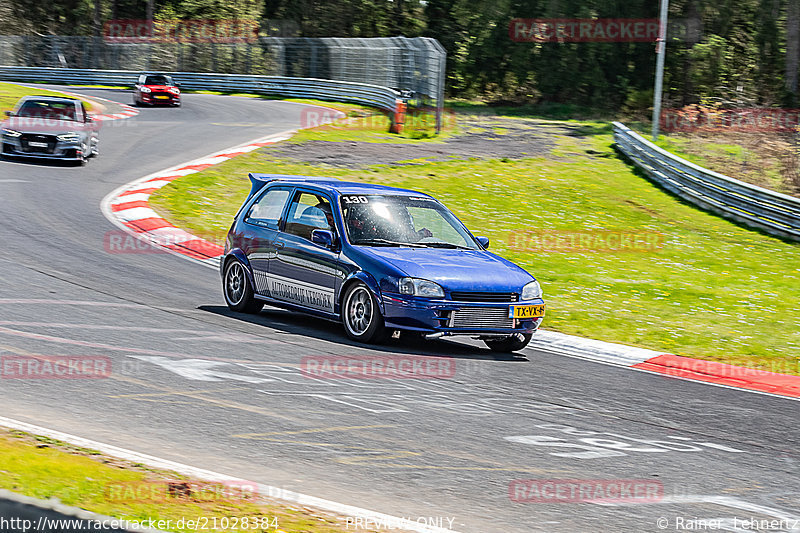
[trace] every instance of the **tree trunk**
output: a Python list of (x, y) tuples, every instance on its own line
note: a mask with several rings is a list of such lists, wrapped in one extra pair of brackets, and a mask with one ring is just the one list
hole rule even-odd
[(800, 0), (787, 0), (787, 23), (786, 33), (787, 35), (785, 85), (792, 101), (792, 105), (796, 104), (798, 88), (798, 72), (800, 56)]
[(102, 29), (102, 4), (101, 0), (94, 0), (94, 14), (93, 21), (94, 37), (100, 37)]

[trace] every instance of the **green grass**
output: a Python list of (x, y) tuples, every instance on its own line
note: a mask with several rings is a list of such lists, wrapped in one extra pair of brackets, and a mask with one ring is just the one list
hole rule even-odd
[(458, 130), (453, 122), (446, 123), (439, 135), (435, 135), (435, 116), (427, 111), (409, 111), (403, 131), (398, 134), (389, 134), (390, 119), (388, 114), (378, 109), (355, 104), (314, 99), (290, 98), (264, 94), (227, 92), (204, 90), (184, 90), (185, 93), (248, 97), (269, 100), (278, 100), (325, 107), (343, 112), (348, 119), (330, 125), (302, 131), (288, 142), (296, 143), (311, 140), (320, 140), (333, 141), (340, 140), (385, 143), (397, 143), (416, 142), (424, 140), (442, 142)]
[[(236, 497), (212, 497), (213, 492), (207, 484), (205, 496), (193, 498), (175, 498), (149, 497), (136, 499), (134, 489), (146, 490), (159, 481), (185, 479), (177, 474), (149, 469), (44, 437), (36, 437), (21, 432), (0, 430), (0, 488), (42, 499), (57, 498), (63, 503), (113, 517), (139, 521), (148, 519), (177, 521), (182, 518), (192, 520), (202, 517), (230, 518), (237, 517), (267, 517), (269, 524), (275, 517), (278, 528), (268, 528), (262, 531), (328, 533), (345, 532), (345, 526), (324, 513), (315, 514), (305, 509), (301, 510), (287, 506), (264, 505), (251, 498), (242, 498), (242, 492), (234, 493)], [(188, 528), (181, 529), (171, 528), (172, 531), (196, 531)], [(263, 529), (239, 529), (241, 531), (259, 531)], [(237, 531), (231, 528), (217, 531)]]
[[(378, 165), (358, 170), (306, 164), (272, 158), (268, 152), (254, 152), (176, 181), (159, 191), (150, 203), (173, 223), (201, 235), (221, 240), (249, 188), (248, 171), (322, 175), (417, 189), (434, 195), (448, 205), (476, 234), (490, 236), (493, 251), (518, 263), (538, 277), (544, 288), (549, 311), (543, 327), (566, 333), (649, 348), (675, 354), (800, 375), (798, 356), (800, 349), (800, 247), (743, 228), (677, 200), (637, 174), (613, 152), (609, 123), (579, 123), (583, 137), (557, 135), (557, 147), (545, 158), (432, 162), (409, 166)], [(601, 231), (656, 232), (664, 235), (665, 246), (655, 253), (621, 252), (544, 253), (515, 250), (508, 244), (511, 232), (531, 228), (541, 231)], [(298, 140), (325, 138), (325, 131), (304, 132)], [(346, 135), (339, 132), (330, 138), (345, 140)]]
[[(63, 93), (39, 88), (32, 88), (18, 85), (12, 83), (0, 82), (0, 114), (7, 110), (12, 110), (17, 101), (24, 96), (33, 95), (57, 96), (61, 97), (65, 96), (72, 97)], [(84, 99), (92, 112), (100, 112), (96, 108), (95, 104), (89, 100)], [(7, 118), (3, 114), (0, 118), (0, 120)]]

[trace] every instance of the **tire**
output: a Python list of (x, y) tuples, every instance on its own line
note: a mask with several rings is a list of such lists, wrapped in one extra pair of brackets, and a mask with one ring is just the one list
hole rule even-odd
[(377, 300), (370, 289), (361, 281), (351, 284), (344, 296), (341, 310), (342, 320), (346, 334), (353, 340), (364, 343), (377, 343), (385, 339), (385, 332), (384, 323)]
[(229, 261), (225, 268), (223, 280), (223, 291), (227, 305), (233, 311), (254, 314), (260, 312), (265, 303), (255, 299), (253, 289), (248, 278), (244, 267), (240, 261), (234, 259)]
[(526, 347), (532, 338), (532, 333), (527, 334), (515, 334), (504, 338), (496, 339), (491, 339), (483, 340), (489, 349), (495, 352), (508, 353), (518, 351)]

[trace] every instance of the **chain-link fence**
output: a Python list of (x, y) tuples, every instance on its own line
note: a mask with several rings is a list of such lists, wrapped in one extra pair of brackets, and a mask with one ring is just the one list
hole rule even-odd
[(121, 43), (108, 42), (98, 37), (29, 36), (0, 36), (0, 66), (18, 66), (139, 71), (204, 72), (263, 75), (327, 79), (379, 85), (405, 92), (420, 105), (434, 105), (440, 118), (443, 104), (446, 51), (435, 39), (395, 37), (385, 38), (308, 38), (262, 37), (250, 43), (197, 43), (193, 42)]

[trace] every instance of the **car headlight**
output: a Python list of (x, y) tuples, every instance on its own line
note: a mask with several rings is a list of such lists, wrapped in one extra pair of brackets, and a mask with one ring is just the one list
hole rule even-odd
[(522, 290), (521, 299), (524, 301), (542, 298), (543, 294), (542, 290), (538, 281), (532, 281), (524, 286)]
[(2, 131), (3, 135), (11, 137), (20, 137), (21, 133), (17, 131), (9, 129), (3, 128)]
[(65, 133), (67, 134), (58, 135), (57, 138), (59, 141), (68, 142), (79, 142), (81, 139), (80, 135), (76, 133)]
[(151, 89), (147, 87), (141, 87), (140, 91), (143, 93), (150, 93), (151, 91)]
[(405, 277), (399, 280), (399, 289), (401, 294), (411, 295), (425, 297), (444, 297), (444, 291), (442, 287), (434, 282), (422, 279)]
[(177, 88), (173, 87), (168, 89), (169, 91), (170, 92), (175, 95), (179, 95), (180, 94), (180, 90)]

